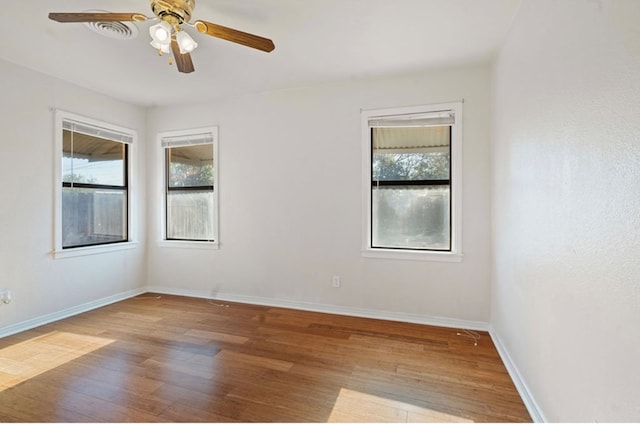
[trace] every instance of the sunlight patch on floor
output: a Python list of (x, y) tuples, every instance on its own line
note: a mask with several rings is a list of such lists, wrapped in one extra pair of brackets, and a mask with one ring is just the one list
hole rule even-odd
[(473, 422), (461, 417), (395, 400), (347, 389), (342, 388), (339, 393), (327, 422), (334, 422), (445, 422)]
[(0, 349), (0, 392), (21, 383), (107, 345), (115, 340), (104, 338), (58, 331), (54, 331), (44, 335), (13, 345)]

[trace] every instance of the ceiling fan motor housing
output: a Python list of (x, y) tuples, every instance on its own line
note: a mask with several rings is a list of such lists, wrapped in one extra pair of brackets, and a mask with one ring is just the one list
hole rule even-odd
[(150, 0), (150, 5), (153, 12), (159, 19), (172, 25), (178, 25), (190, 21), (192, 12), (195, 6), (195, 0)]

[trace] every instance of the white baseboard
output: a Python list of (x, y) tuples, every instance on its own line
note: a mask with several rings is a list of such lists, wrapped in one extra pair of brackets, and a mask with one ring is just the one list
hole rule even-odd
[(8, 336), (40, 326), (101, 307), (145, 293), (148, 290), (141, 288), (120, 293), (70, 308), (57, 312), (41, 316), (2, 328), (0, 328), (0, 338)]
[(465, 329), (481, 331), (488, 331), (489, 327), (485, 322), (424, 315), (367, 309), (290, 300), (258, 297), (224, 293), (217, 293), (152, 286), (148, 288), (150, 292), (157, 293), (202, 298), (258, 305), (286, 308), (358, 317), (422, 324), (450, 328)]
[(494, 328), (490, 326), (489, 333), (504, 364), (533, 421), (540, 423), (548, 422), (542, 411), (521, 375), (519, 371)]

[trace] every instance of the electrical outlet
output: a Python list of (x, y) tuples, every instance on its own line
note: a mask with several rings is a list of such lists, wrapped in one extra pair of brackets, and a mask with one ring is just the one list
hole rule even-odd
[(332, 287), (337, 288), (341, 287), (341, 277), (338, 275), (334, 275), (332, 278)]
[(4, 289), (0, 291), (0, 301), (4, 304), (8, 304), (10, 303), (12, 298), (10, 289)]

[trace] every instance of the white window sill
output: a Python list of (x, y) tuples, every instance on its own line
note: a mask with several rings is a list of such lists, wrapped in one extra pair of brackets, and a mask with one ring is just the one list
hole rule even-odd
[(172, 240), (161, 240), (156, 243), (160, 247), (183, 248), (194, 249), (219, 250), (219, 243), (217, 242), (194, 241)]
[(138, 247), (138, 242), (124, 242), (120, 243), (115, 243), (104, 245), (89, 246), (56, 250), (52, 253), (55, 259), (59, 259), (107, 253), (111, 252), (134, 249)]
[(463, 253), (447, 252), (423, 251), (407, 250), (385, 249), (373, 249), (367, 248), (362, 251), (362, 256), (366, 258), (388, 259), (401, 260), (434, 261), (432, 262), (462, 262), (463, 257)]

